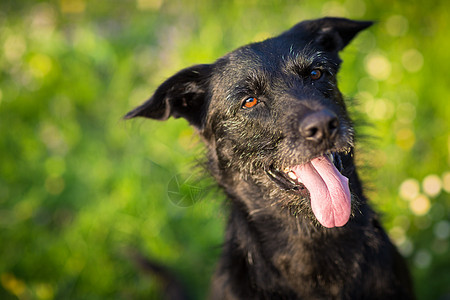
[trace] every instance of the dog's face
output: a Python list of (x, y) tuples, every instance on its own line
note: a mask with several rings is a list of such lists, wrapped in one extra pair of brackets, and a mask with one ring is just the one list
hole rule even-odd
[(348, 221), (351, 211), (350, 193), (347, 179), (338, 172), (343, 170), (342, 158), (351, 151), (353, 143), (353, 129), (341, 94), (337, 87), (336, 75), (341, 62), (338, 54), (358, 32), (368, 27), (371, 23), (332, 18), (301, 22), (278, 37), (242, 47), (226, 55), (210, 65), (198, 65), (180, 71), (161, 85), (150, 99), (141, 106), (127, 114), (126, 118), (141, 116), (163, 120), (169, 117), (184, 117), (203, 137), (209, 149), (211, 169), (224, 187), (238, 193), (238, 198), (244, 199), (249, 210), (277, 203), (320, 223), (326, 227), (343, 226)]

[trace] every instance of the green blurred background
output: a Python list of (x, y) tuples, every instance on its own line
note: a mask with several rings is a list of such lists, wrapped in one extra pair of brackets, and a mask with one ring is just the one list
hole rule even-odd
[[(329, 15), (379, 21), (374, 27), (360, 35), (342, 54), (344, 62), (340, 76), (340, 88), (346, 96), (356, 99), (351, 111), (356, 118), (366, 120), (371, 124), (360, 128), (363, 137), (358, 146), (359, 161), (370, 198), (382, 215), (385, 227), (411, 266), (419, 299), (450, 299), (450, 135), (449, 130), (450, 108), (448, 104), (450, 72), (449, 4), (445, 1), (338, 0), (334, 1), (180, 1), (158, 0), (89, 1), (85, 0), (20, 1), (0, 0), (0, 299), (157, 299), (161, 296), (158, 282), (141, 272), (131, 261), (129, 254), (134, 249), (171, 267), (188, 285), (195, 299), (203, 298), (220, 249), (227, 212), (220, 192), (189, 194), (193, 189), (180, 188), (182, 199), (169, 195), (174, 178), (184, 180), (191, 174), (196, 158), (203, 153), (202, 146), (184, 120), (162, 122), (139, 120), (121, 121), (122, 115), (146, 99), (163, 80), (178, 70), (193, 64), (210, 62), (238, 46), (277, 34), (301, 20)], [(209, 182), (192, 180), (195, 186), (208, 186)]]

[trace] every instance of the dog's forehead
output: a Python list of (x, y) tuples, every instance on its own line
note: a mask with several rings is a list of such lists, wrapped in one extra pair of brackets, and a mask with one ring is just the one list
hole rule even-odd
[(303, 53), (305, 49), (313, 47), (312, 45), (301, 39), (289, 39), (283, 36), (279, 36), (264, 41), (247, 45), (233, 51), (226, 56), (228, 58), (229, 68), (236, 69), (236, 66), (241, 67), (268, 68), (273, 67), (278, 68), (285, 61), (292, 58), (297, 57)]
[(339, 65), (341, 61), (336, 51), (332, 52), (326, 51), (309, 36), (301, 36), (284, 33), (278, 36), (259, 42), (246, 45), (235, 50), (229, 53), (220, 59), (221, 65), (220, 69), (229, 77), (237, 78), (241, 78), (250, 72), (253, 73), (263, 70), (273, 75), (280, 75), (282, 70), (294, 66), (301, 68), (308, 67), (321, 57), (335, 65)]
[(299, 74), (301, 70), (307, 69), (313, 65), (319, 63), (323, 66), (327, 65), (333, 69), (332, 73), (336, 72), (340, 62), (339, 58), (331, 53), (325, 52), (308, 40), (294, 39), (291, 37), (282, 35), (262, 42), (249, 44), (239, 48), (231, 52), (219, 59), (216, 63), (217, 71), (214, 77), (217, 84), (213, 85), (217, 88), (219, 87), (224, 91), (229, 91), (253, 81), (263, 82), (267, 83), (284, 81), (286, 77), (295, 74)]

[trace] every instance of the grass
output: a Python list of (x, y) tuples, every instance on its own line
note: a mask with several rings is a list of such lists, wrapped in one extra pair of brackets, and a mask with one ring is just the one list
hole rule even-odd
[[(412, 267), (419, 299), (443, 299), (450, 296), (450, 221), (450, 157), (448, 63), (448, 5), (443, 1), (377, 1), (349, 0), (304, 2), (292, 1), (188, 1), (184, 2), (155, 0), (100, 2), (80, 0), (41, 1), (22, 0), (0, 2), (0, 185), (0, 299), (158, 299), (161, 291), (157, 283), (136, 269), (128, 256), (129, 250), (138, 250), (172, 268), (188, 283), (195, 298), (203, 298), (220, 249), (227, 212), (224, 196), (215, 189), (200, 199), (191, 195), (186, 205), (175, 205), (168, 195), (168, 185), (175, 178), (188, 179), (196, 159), (202, 152), (202, 144), (182, 119), (163, 122), (137, 121), (125, 122), (120, 119), (126, 112), (146, 99), (163, 80), (180, 69), (196, 63), (207, 63), (243, 44), (277, 34), (303, 19), (334, 15), (379, 21), (372, 29), (361, 34), (343, 53), (344, 64), (339, 77), (341, 90), (358, 105), (350, 107), (353, 114), (370, 122), (371, 126), (360, 127), (361, 133), (372, 137), (358, 145), (360, 164), (369, 166), (363, 174), (372, 203), (380, 210), (389, 233)], [(190, 192), (182, 185), (180, 193)]]

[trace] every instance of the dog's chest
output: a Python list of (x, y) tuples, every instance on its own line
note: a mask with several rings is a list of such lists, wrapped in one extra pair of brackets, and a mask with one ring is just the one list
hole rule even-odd
[(347, 263), (350, 261), (357, 261), (358, 259), (343, 251), (346, 247), (340, 247), (332, 246), (333, 241), (325, 242), (308, 242), (301, 239), (291, 243), (289, 247), (280, 251), (273, 256), (273, 263), (294, 290), (305, 292), (305, 286), (315, 287), (315, 291), (323, 291), (330, 297), (339, 297), (343, 287), (354, 278), (358, 277), (361, 271), (357, 263), (353, 264)]

